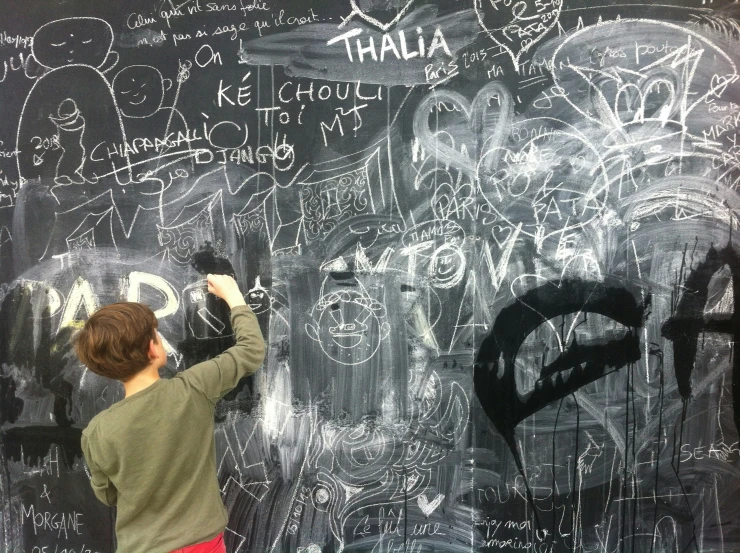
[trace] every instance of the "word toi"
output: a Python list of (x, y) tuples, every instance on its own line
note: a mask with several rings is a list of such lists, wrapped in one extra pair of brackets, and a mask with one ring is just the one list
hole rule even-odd
[[(442, 32), (440, 26), (435, 29), (431, 43), (427, 50), (422, 28), (416, 27), (417, 39), (416, 50), (410, 50), (403, 30), (397, 31), (397, 39), (400, 46), (400, 51), (390, 33), (386, 33), (382, 35), (379, 53), (376, 49), (373, 36), (368, 36), (368, 41), (364, 46), (361, 39), (356, 38), (356, 55), (360, 63), (364, 63), (365, 57), (369, 55), (372, 60), (382, 62), (391, 54), (398, 60), (409, 60), (415, 58), (431, 58), (437, 50), (442, 49), (449, 57), (453, 57)], [(363, 34), (363, 29), (355, 28), (327, 41), (327, 45), (332, 45), (339, 42), (344, 41), (349, 62), (354, 62), (353, 51), (350, 39)]]

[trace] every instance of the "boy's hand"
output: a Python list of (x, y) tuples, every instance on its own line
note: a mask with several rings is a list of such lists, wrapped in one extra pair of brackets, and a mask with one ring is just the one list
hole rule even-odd
[(246, 305), (244, 298), (236, 282), (231, 276), (225, 275), (221, 275), (207, 274), (208, 292), (212, 293), (226, 301), (230, 308), (241, 305)]

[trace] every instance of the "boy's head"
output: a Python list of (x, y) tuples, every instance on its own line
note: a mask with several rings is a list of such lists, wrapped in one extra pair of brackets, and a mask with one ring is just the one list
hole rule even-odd
[(75, 339), (75, 350), (80, 360), (92, 371), (102, 376), (126, 382), (146, 367), (156, 358), (166, 362), (166, 356), (161, 341), (157, 335), (157, 320), (151, 309), (145, 305), (133, 302), (122, 302), (108, 305), (95, 312), (88, 320)]

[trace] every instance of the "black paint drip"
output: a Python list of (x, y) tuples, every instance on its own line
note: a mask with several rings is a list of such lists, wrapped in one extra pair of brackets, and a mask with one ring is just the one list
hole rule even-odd
[[(642, 327), (644, 313), (651, 300), (649, 294), (643, 304), (638, 304), (633, 294), (622, 286), (579, 280), (567, 280), (557, 283), (549, 283), (529, 291), (499, 313), (490, 333), (481, 344), (474, 367), (474, 383), (476, 395), (489, 418), (508, 444), (519, 470), (526, 481), (525, 471), (515, 443), (515, 428), (523, 420), (552, 403), (562, 399), (589, 384), (640, 359), (641, 354), (638, 329)], [(631, 329), (623, 338), (595, 345), (580, 345), (575, 340), (551, 363), (542, 367), (540, 373), (540, 385), (523, 397), (516, 388), (516, 357), (521, 345), (536, 328), (554, 318), (580, 312), (601, 314)], [(536, 513), (533, 497), (527, 484), (528, 499)], [(563, 378), (563, 371), (573, 369), (567, 380)]]
[[(674, 315), (662, 325), (662, 335), (673, 342), (674, 356), (674, 368), (679, 391), (684, 401), (691, 397), (691, 378), (695, 365), (699, 335), (705, 332), (716, 332), (730, 335), (734, 344), (740, 342), (740, 319), (737, 311), (737, 299), (740, 295), (740, 257), (730, 245), (719, 251), (711, 247), (704, 261), (691, 271), (683, 286), (684, 291), (679, 300)], [(708, 300), (711, 278), (727, 264), (732, 276), (732, 288), (734, 300), (733, 313), (728, 317), (705, 317), (704, 312)], [(733, 365), (732, 388), (735, 426), (740, 433), (740, 358), (733, 354)]]

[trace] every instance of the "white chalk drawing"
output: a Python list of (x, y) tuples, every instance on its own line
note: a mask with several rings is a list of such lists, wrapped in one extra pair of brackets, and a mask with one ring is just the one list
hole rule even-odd
[(519, 65), (521, 56), (531, 49), (549, 33), (557, 24), (563, 7), (563, 0), (548, 0), (544, 1), (524, 0), (513, 1), (509, 0), (475, 0), (474, 5), (480, 24), (490, 38), (508, 53), (517, 69)]
[(311, 313), (312, 320), (304, 325), (308, 336), (319, 344), (324, 354), (331, 359), (343, 365), (357, 365), (365, 362), (375, 356), (384, 340), (388, 338), (390, 326), (387, 320), (386, 307), (377, 299), (373, 298), (359, 281), (353, 288), (346, 288), (322, 294), (314, 306)]
[[(175, 0), (105, 5), (106, 17), (72, 17), (69, 2), (39, 0), (33, 17), (10, 2), (0, 13), (13, 26), (0, 30), (0, 406), (0, 542), (6, 551), (109, 550), (113, 529), (108, 515), (80, 483), (90, 478), (75, 452), (79, 429), (119, 397), (120, 387), (80, 367), (67, 340), (100, 305), (116, 301), (144, 301), (154, 309), (168, 356), (163, 378), (219, 353), (234, 340), (227, 306), (208, 293), (203, 274), (215, 269), (234, 273), (267, 341), (264, 366), (214, 407), (217, 480), (229, 515), (226, 546), (233, 551), (407, 553), (524, 550), (534, 553), (740, 551), (737, 517), (740, 409), (734, 316), (740, 273), (736, 243), (740, 225), (740, 12), (729, 2), (618, 3), (547, 0), (475, 0), (471, 3), (409, 0), (354, 0), (305, 6), (297, 1), (186, 2)], [(47, 527), (67, 511), (83, 516), (80, 526)]]
[(298, 183), (301, 191), (301, 208), (303, 216), (303, 226), (307, 242), (311, 243), (321, 238), (334, 229), (341, 223), (355, 217), (376, 212), (373, 190), (382, 190), (382, 182), (373, 183), (370, 179), (379, 178), (379, 173), (371, 172), (379, 162), (379, 154), (377, 150), (364, 159), (343, 166), (339, 165), (331, 169), (316, 169)]
[(57, 163), (54, 181), (59, 185), (72, 184), (81, 184), (85, 182), (82, 176), (82, 171), (85, 161), (85, 149), (83, 145), (83, 137), (85, 130), (85, 121), (73, 99), (67, 98), (59, 104), (56, 114), (48, 116), (57, 128), (58, 132), (58, 142), (62, 153)]
[[(372, 11), (372, 4), (369, 9), (361, 7), (356, 0), (349, 0), (351, 9), (350, 14), (343, 18), (342, 22), (339, 26), (340, 28), (346, 25), (357, 17), (380, 30), (385, 32), (394, 27), (408, 12), (416, 0), (404, 0), (405, 4), (398, 9), (394, 10), (396, 14), (389, 21), (383, 22), (368, 14), (367, 11)], [(361, 0), (360, 4), (366, 3)]]

